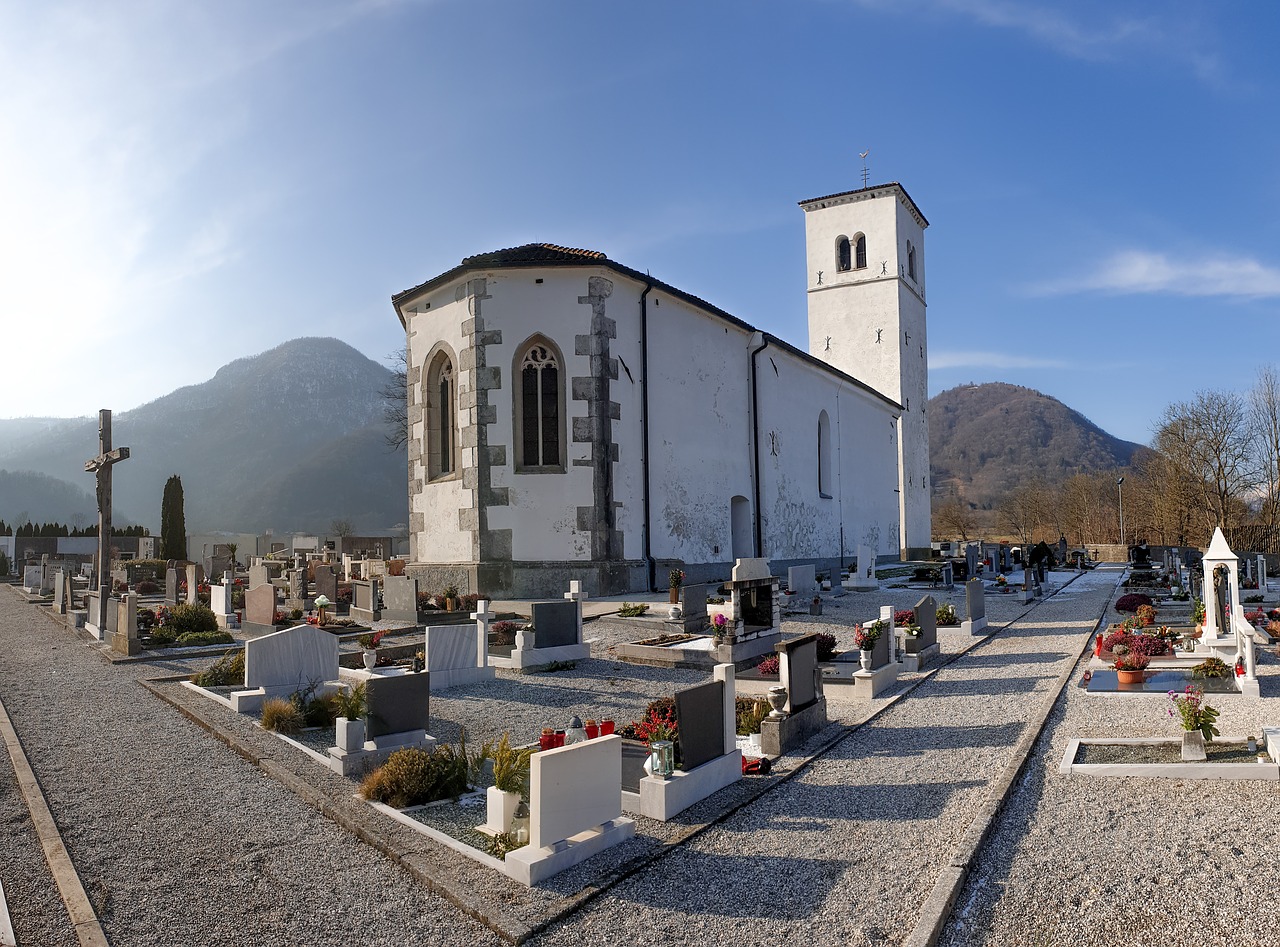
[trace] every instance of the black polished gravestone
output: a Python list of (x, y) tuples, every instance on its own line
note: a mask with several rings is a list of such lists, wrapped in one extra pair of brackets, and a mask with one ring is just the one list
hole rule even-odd
[(538, 649), (549, 648), (578, 644), (578, 603), (571, 601), (561, 602), (536, 602), (531, 604), (531, 618), (534, 628), (534, 647)]
[(419, 730), (427, 730), (429, 725), (429, 671), (393, 676), (373, 676), (366, 681), (367, 735), (370, 740), (390, 734)]
[(337, 597), (337, 576), (329, 565), (316, 565), (314, 572), (314, 585), (317, 599), (322, 595), (326, 597), (330, 603), (336, 603)]
[(675, 692), (676, 712), (682, 760), (681, 767), (687, 771), (724, 755), (724, 681), (713, 681)]
[(906, 653), (915, 654), (923, 651), (937, 643), (936, 620), (937, 602), (930, 596), (926, 595), (918, 601), (914, 609), (914, 622), (920, 629), (920, 633), (915, 636), (909, 636), (905, 639)]

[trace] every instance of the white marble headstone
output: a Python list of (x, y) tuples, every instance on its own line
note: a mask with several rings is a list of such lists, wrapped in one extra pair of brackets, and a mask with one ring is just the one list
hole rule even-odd
[(338, 680), (339, 652), (337, 637), (314, 626), (302, 625), (247, 641), (245, 647), (245, 684), (248, 689), (259, 688), (304, 687), (313, 681), (323, 682)]
[(737, 559), (732, 571), (732, 581), (739, 581), (771, 578), (771, 573), (768, 560), (763, 558), (746, 558), (744, 559)]

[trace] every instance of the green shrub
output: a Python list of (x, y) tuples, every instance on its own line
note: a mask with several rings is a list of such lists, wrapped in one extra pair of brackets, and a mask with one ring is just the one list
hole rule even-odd
[(392, 753), (385, 764), (367, 776), (361, 785), (360, 792), (364, 799), (380, 802), (396, 808), (403, 808), (461, 795), (467, 788), (468, 761), (465, 750), (460, 751), (449, 745), (444, 745), (431, 752), (418, 748), (406, 748)]
[(363, 718), (366, 712), (366, 684), (362, 682), (354, 687), (341, 689), (334, 693), (333, 698), (335, 710), (335, 717), (344, 717), (350, 720), (357, 720)]
[(180, 636), (187, 633), (214, 632), (218, 630), (218, 626), (216, 617), (211, 609), (204, 605), (183, 603), (172, 607), (170, 611), (169, 629), (174, 634)]
[(649, 609), (649, 604), (635, 604), (624, 602), (619, 609), (618, 613), (620, 617), (637, 617), (645, 615)]
[(524, 843), (516, 841), (515, 837), (509, 833), (504, 832), (491, 836), (485, 836), (488, 840), (486, 847), (487, 853), (496, 858), (505, 860), (506, 853), (522, 847), (528, 844), (527, 839)]
[(245, 655), (242, 648), (233, 652), (229, 652), (219, 659), (209, 668), (193, 676), (192, 682), (201, 687), (243, 686), (245, 681)]
[(954, 605), (948, 603), (939, 606), (936, 611), (935, 616), (937, 626), (952, 626), (959, 623), (957, 613)]
[[(303, 699), (298, 704), (306, 725), (310, 727), (321, 727), (333, 725), (338, 715), (336, 698), (336, 694), (324, 694), (319, 696)], [(303, 697), (299, 694), (294, 696)]]
[(175, 642), (180, 646), (197, 646), (219, 644), (232, 644), (236, 641), (230, 633), (223, 631), (212, 631), (210, 632), (189, 632), (178, 635)]
[(504, 733), (492, 751), (494, 784), (500, 791), (520, 794), (522, 798), (528, 799), (529, 793), (531, 747), (515, 748), (511, 746), (508, 733)]
[(277, 698), (272, 698), (265, 701), (262, 706), (261, 724), (264, 728), (282, 734), (295, 734), (303, 728), (305, 721), (302, 711), (293, 701)]
[(759, 732), (763, 720), (770, 712), (770, 706), (765, 700), (747, 697), (737, 697), (735, 701), (736, 719), (736, 734), (744, 736)]
[(153, 647), (164, 647), (170, 645), (176, 640), (166, 627), (154, 628), (148, 636), (148, 644)]
[(302, 619), (304, 613), (301, 608), (295, 608), (290, 611), (290, 619), (296, 621)]

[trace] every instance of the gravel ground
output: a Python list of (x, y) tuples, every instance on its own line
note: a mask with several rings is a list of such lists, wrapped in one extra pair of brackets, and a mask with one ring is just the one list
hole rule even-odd
[[(414, 882), (375, 851), (355, 839), (135, 683), (135, 675), (156, 676), (155, 665), (108, 665), (63, 629), (0, 588), (0, 692), (109, 940), (113, 945), (232, 944), (497, 944), (494, 934)], [(31, 858), (21, 805), (6, 791), (3, 806), (5, 825), (0, 866), (20, 942), (25, 947), (74, 942), (42, 918), (51, 915), (48, 890)], [(5, 761), (2, 786), (12, 786), (13, 772)]]
[[(0, 688), (112, 943), (494, 943), (493, 934), (417, 884), (136, 684), (136, 678), (183, 672), (209, 659), (108, 666), (69, 633), (0, 591)], [(911, 932), (933, 883), (1055, 679), (1075, 658), (1120, 575), (1114, 570), (1085, 574), (1030, 612), (1012, 596), (988, 595), (988, 615), (993, 628), (1026, 616), (986, 643), (939, 628), (944, 657), (973, 648), (788, 781), (772, 780), (772, 791), (610, 889), (534, 941), (549, 944), (725, 942), (774, 945), (780, 937), (819, 934), (822, 943), (898, 944)], [(465, 727), (469, 741), (563, 724), (571, 714), (630, 720), (653, 698), (707, 678), (707, 672), (640, 667), (608, 660), (612, 645), (635, 638), (612, 622), (587, 625), (598, 656), (567, 672), (532, 676), (500, 671), (498, 681), (432, 697), (433, 733), (448, 741)], [(824, 600), (825, 616), (789, 616), (786, 633), (825, 629), (851, 647), (853, 621), (874, 618), (881, 604), (910, 608), (926, 591), (889, 588)], [(760, 787), (750, 779), (697, 806), (668, 827), (640, 819), (640, 836), (619, 859), (644, 854)], [(949, 943), (1037, 943), (1042, 930), (972, 939), (977, 921), (1005, 902), (989, 887), (966, 893), (968, 913), (948, 931)], [(892, 701), (884, 697), (868, 703), (829, 699), (831, 717), (858, 722)], [(560, 877), (540, 896), (555, 898), (590, 880), (589, 864)], [(994, 847), (978, 867), (1003, 886), (1008, 866)], [(1090, 822), (1069, 820), (1056, 846), (1071, 845)], [(516, 901), (505, 885), (479, 870), (474, 881)], [(1024, 779), (1017, 794), (1035, 811), (1039, 785)], [(963, 610), (963, 590), (927, 592)], [(1233, 819), (1223, 795), (1214, 810), (1214, 825)], [(21, 845), (21, 832), (6, 820), (5, 847)], [(1083, 808), (1118, 807), (1108, 790)], [(1195, 785), (1191, 800), (1206, 799), (1204, 784)], [(898, 692), (921, 677), (904, 674)], [(1217, 886), (1201, 884), (1206, 904)]]
[[(1076, 737), (1177, 736), (1181, 727), (1166, 715), (1170, 702), (1165, 694), (1089, 694), (1076, 685), (1089, 660), (1082, 657), (1029, 758), (1027, 768), (982, 852), (940, 942), (943, 947), (1022, 944), (1047, 945), (1274, 945), (1280, 942), (1280, 921), (1273, 908), (1280, 899), (1280, 874), (1275, 870), (1276, 814), (1280, 788), (1275, 782), (1182, 780), (1062, 775), (1057, 771), (1069, 740)], [(1222, 736), (1259, 735), (1262, 724), (1276, 725), (1280, 671), (1275, 654), (1259, 652), (1263, 698), (1216, 694), (1208, 702), (1219, 709)]]

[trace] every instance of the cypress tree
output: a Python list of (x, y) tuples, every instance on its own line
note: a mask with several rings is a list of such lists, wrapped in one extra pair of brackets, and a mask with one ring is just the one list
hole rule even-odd
[(180, 477), (175, 474), (170, 477), (165, 485), (162, 498), (161, 523), (161, 557), (167, 559), (185, 560), (187, 543), (183, 491)]

